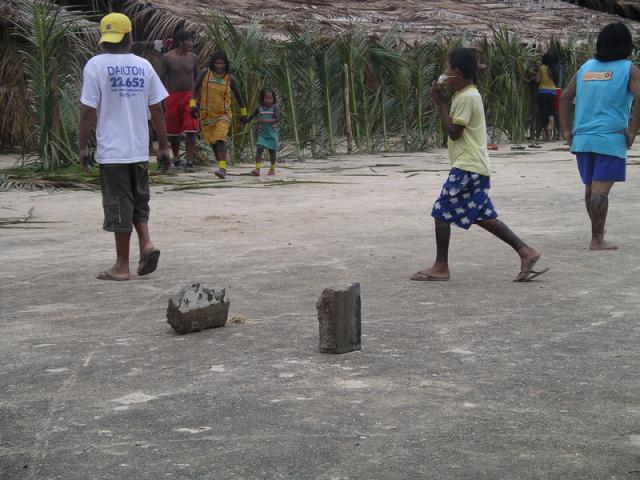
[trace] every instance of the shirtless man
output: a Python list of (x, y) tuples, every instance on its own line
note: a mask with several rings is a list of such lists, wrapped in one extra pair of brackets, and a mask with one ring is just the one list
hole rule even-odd
[(160, 67), (160, 77), (169, 92), (169, 96), (165, 103), (165, 114), (167, 129), (167, 133), (169, 137), (174, 158), (174, 166), (181, 164), (178, 159), (180, 147), (180, 136), (185, 135), (186, 160), (183, 166), (185, 171), (192, 171), (195, 152), (195, 135), (198, 130), (198, 121), (190, 115), (190, 102), (195, 79), (198, 73), (198, 63), (196, 55), (192, 53), (193, 41), (191, 34), (184, 30), (179, 30), (175, 36), (176, 48), (163, 55)]

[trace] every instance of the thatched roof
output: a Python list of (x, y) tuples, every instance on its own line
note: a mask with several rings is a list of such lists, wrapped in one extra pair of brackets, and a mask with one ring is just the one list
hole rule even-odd
[(634, 20), (640, 20), (640, 0), (626, 0), (622, 1), (612, 0), (566, 0), (577, 5), (617, 15)]
[[(360, 26), (371, 34), (380, 34), (395, 26), (402, 29), (406, 38), (413, 39), (438, 34), (473, 37), (480, 37), (491, 34), (492, 26), (504, 25), (527, 40), (532, 41), (571, 34), (576, 37), (583, 37), (588, 32), (595, 32), (608, 23), (622, 20), (618, 16), (588, 9), (563, 1), (551, 0), (403, 0), (392, 2), (388, 0), (351, 1), (309, 0), (190, 0), (158, 0), (154, 5), (152, 15), (144, 0), (130, 0), (129, 9), (134, 4), (136, 10), (147, 12), (147, 20), (151, 23), (169, 13), (175, 22), (188, 22), (187, 26), (193, 29), (200, 23), (205, 12), (215, 11), (228, 17), (234, 25), (243, 26), (257, 19), (268, 36), (277, 38), (282, 35), (287, 24), (301, 29), (308, 25), (313, 25), (329, 34), (335, 34), (354, 26)], [(636, 37), (640, 32), (640, 22), (626, 20)]]

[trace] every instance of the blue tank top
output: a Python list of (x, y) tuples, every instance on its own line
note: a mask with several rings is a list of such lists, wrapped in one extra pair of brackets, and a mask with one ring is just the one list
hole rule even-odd
[(629, 118), (633, 97), (629, 89), (629, 82), (631, 62), (627, 60), (619, 60), (607, 62), (603, 62), (593, 59), (588, 61), (581, 67), (576, 76), (576, 105), (571, 152), (590, 152), (615, 156), (622, 158), (627, 158), (627, 150), (626, 139), (622, 131), (628, 128)]

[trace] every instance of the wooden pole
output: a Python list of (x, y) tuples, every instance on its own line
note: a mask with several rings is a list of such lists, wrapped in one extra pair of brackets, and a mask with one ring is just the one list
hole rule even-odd
[(298, 160), (302, 159), (302, 153), (303, 148), (300, 142), (296, 114), (293, 91), (290, 67), (288, 59), (285, 56), (285, 70), (290, 111), (290, 120), (294, 135)]
[(326, 112), (327, 118), (327, 126), (329, 138), (329, 153), (334, 155), (335, 151), (334, 131), (333, 116), (331, 102), (331, 87), (329, 79), (329, 74), (328, 53), (326, 50), (323, 54), (323, 80), (325, 91)]
[(345, 122), (347, 141), (347, 153), (350, 154), (352, 153), (352, 144), (353, 140), (351, 120), (350, 112), (349, 89), (349, 72), (347, 64), (343, 64), (343, 78), (344, 100)]

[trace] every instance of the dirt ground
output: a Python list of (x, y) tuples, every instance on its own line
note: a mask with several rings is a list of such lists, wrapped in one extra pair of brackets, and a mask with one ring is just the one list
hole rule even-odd
[[(156, 274), (117, 283), (94, 280), (93, 275), (113, 262), (113, 238), (101, 229), (101, 200), (98, 191), (0, 192), (0, 218), (22, 216), (33, 207), (33, 223), (0, 230), (0, 479), (284, 479), (307, 480), (403, 479), (640, 479), (639, 280), (638, 254), (640, 186), (639, 149), (631, 151), (627, 182), (613, 188), (607, 232), (621, 249), (614, 252), (588, 252), (589, 231), (578, 175), (571, 155), (562, 144), (545, 144), (542, 150), (511, 151), (506, 145), (493, 154), (492, 198), (503, 220), (543, 254), (542, 262), (551, 272), (528, 285), (511, 282), (519, 267), (515, 253), (480, 229), (454, 230), (451, 248), (452, 281), (433, 283), (410, 282), (408, 276), (434, 259), (433, 226), (428, 214), (449, 167), (445, 152), (356, 156), (281, 165), (277, 178), (248, 176), (251, 165), (232, 166), (227, 181), (216, 181), (209, 170), (179, 175), (179, 182), (210, 182), (207, 188), (180, 190), (170, 186), (153, 186), (151, 234), (162, 253)], [(363, 308), (362, 351), (343, 355), (319, 354), (315, 303), (324, 287), (361, 282)], [(230, 289), (232, 322), (224, 328), (179, 336), (165, 323), (168, 298), (180, 287), (193, 281)]]

